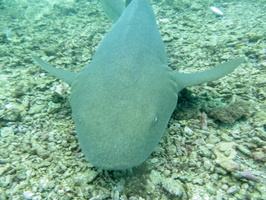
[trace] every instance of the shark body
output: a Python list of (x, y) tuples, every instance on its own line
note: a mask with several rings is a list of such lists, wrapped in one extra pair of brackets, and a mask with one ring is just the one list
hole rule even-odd
[[(167, 58), (163, 42), (159, 33), (152, 7), (147, 0), (137, 0), (127, 1), (128, 6), (121, 10), (120, 0), (113, 0), (119, 4), (118, 12), (107, 11), (108, 16), (116, 22), (101, 43), (90, 64), (86, 66), (78, 73), (64, 71), (51, 66), (35, 56), (31, 56), (43, 69), (71, 85), (70, 103), (80, 146), (87, 160), (97, 167), (110, 170), (117, 170), (128, 169), (142, 164), (158, 145), (177, 102), (179, 92), (186, 87), (218, 79), (233, 71), (244, 59), (238, 58), (222, 64), (212, 69), (202, 72), (190, 74), (186, 74), (175, 72), (167, 66)], [(108, 0), (101, 0), (104, 8), (108, 10)]]

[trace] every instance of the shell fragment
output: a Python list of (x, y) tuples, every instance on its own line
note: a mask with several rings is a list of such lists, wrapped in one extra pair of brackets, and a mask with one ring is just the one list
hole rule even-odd
[(218, 15), (223, 15), (223, 12), (221, 10), (214, 6), (212, 6), (210, 7), (213, 12), (214, 12)]

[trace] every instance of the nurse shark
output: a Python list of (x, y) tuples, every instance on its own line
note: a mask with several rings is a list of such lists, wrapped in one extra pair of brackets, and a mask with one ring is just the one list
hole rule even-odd
[(80, 72), (76, 73), (62, 70), (51, 66), (36, 56), (31, 56), (41, 68), (67, 83), (71, 86), (70, 104), (80, 147), (88, 161), (98, 168), (110, 170), (118, 170), (129, 169), (139, 165), (145, 161), (157, 146), (165, 130), (168, 122), (176, 106), (179, 92), (186, 87), (193, 86), (218, 79), (230, 73), (243, 62), (244, 58), (238, 58), (231, 60), (209, 70), (190, 74), (176, 72), (167, 66), (167, 58), (164, 45), (157, 26), (153, 9), (147, 0), (133, 0), (129, 1), (115, 0), (100, 0), (106, 13), (115, 23), (100, 44), (89, 65), (85, 66)]

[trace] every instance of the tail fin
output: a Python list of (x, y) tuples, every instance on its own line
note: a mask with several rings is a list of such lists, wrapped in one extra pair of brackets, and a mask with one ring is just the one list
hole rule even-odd
[(244, 58), (242, 56), (241, 58), (237, 58), (233, 60), (231, 60), (213, 68), (212, 69), (201, 72), (194, 73), (190, 74), (182, 73), (178, 73), (176, 74), (177, 82), (179, 85), (181, 90), (186, 87), (192, 86), (219, 79), (220, 78), (232, 72), (233, 71), (243, 62)]
[(31, 56), (38, 65), (44, 70), (48, 72), (58, 78), (71, 85), (71, 84), (74, 80), (75, 79), (76, 73), (73, 72), (65, 71), (61, 69), (56, 68), (48, 64), (41, 59), (37, 57), (32, 55), (33, 56)]

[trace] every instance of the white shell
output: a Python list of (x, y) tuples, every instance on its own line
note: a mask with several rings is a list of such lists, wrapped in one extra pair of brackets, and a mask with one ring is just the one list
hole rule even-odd
[(219, 9), (216, 7), (212, 6), (210, 7), (212, 11), (219, 15), (223, 15), (223, 12)]

